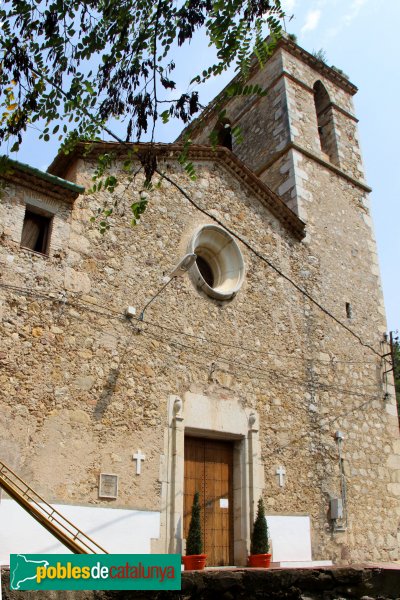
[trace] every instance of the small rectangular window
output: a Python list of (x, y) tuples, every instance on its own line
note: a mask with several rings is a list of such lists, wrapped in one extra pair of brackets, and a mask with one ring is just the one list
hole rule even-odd
[(346, 315), (348, 319), (352, 319), (353, 313), (352, 306), (351, 304), (347, 302), (346, 305)]
[(42, 254), (47, 255), (49, 251), (49, 246), (52, 221), (53, 217), (37, 211), (28, 206), (26, 208), (21, 239), (21, 247), (23, 247)]

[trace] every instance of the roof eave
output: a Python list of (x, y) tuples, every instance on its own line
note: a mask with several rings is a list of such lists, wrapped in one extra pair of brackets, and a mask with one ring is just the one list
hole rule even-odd
[[(221, 163), (233, 174), (251, 189), (276, 218), (299, 240), (303, 239), (306, 235), (304, 222), (286, 205), (284, 201), (256, 176), (250, 169), (227, 148), (219, 146), (214, 149), (210, 146), (193, 144), (189, 149), (189, 156), (191, 160), (207, 160)], [(182, 152), (184, 145), (175, 143), (171, 144), (165, 144), (159, 143), (155, 144), (143, 143), (122, 144), (115, 142), (100, 142), (81, 142), (77, 144), (74, 151), (67, 155), (58, 155), (49, 167), (52, 171), (60, 174), (66, 171), (73, 160), (84, 157), (91, 159), (107, 152), (113, 152), (119, 157), (123, 157), (130, 149), (136, 149), (137, 154), (152, 148), (156, 153), (158, 158), (177, 159)]]
[(78, 196), (84, 192), (85, 188), (47, 172), (44, 172), (34, 167), (9, 158), (4, 155), (0, 160), (1, 167), (0, 174), (0, 178), (6, 181), (19, 183), (25, 187), (68, 201), (74, 201)]

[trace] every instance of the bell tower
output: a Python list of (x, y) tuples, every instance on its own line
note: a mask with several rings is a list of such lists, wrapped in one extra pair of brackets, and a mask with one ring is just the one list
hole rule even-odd
[[(287, 38), (283, 37), (262, 69), (254, 63), (247, 85), (259, 85), (266, 93), (262, 95), (231, 96), (222, 108), (217, 98), (189, 128), (188, 132), (194, 144), (208, 144), (211, 132), (219, 143), (233, 153), (304, 221), (306, 236), (301, 240), (292, 240), (285, 248), (295, 261), (289, 263), (270, 241), (270, 221), (264, 220), (263, 243), (257, 248), (284, 272), (286, 281), (277, 277), (278, 284), (295, 283), (296, 288), (287, 284), (287, 296), (298, 305), (301, 321), (297, 329), (294, 320), (291, 329), (294, 336), (303, 336), (299, 346), (307, 357), (303, 375), (311, 382), (309, 392), (304, 399), (310, 418), (307, 434), (312, 437), (311, 451), (317, 453), (318, 488), (323, 496), (320, 508), (327, 499), (336, 497), (334, 478), (340, 475), (347, 491), (342, 497), (343, 504), (347, 502), (345, 523), (328, 541), (326, 526), (317, 521), (323, 512), (316, 504), (311, 509), (313, 525), (313, 548), (319, 548), (320, 558), (329, 554), (341, 560), (361, 558), (363, 539), (358, 533), (370, 528), (370, 514), (377, 516), (376, 531), (385, 526), (393, 557), (398, 555), (389, 533), (397, 528), (390, 515), (397, 517), (400, 494), (400, 482), (398, 425), (395, 395), (391, 375), (384, 370), (381, 358), (387, 350), (383, 343), (386, 323), (374, 234), (368, 198), (370, 190), (365, 180), (352, 99), (357, 89), (342, 72), (328, 66)], [(346, 438), (346, 454), (333, 477), (323, 465), (335, 432)], [(331, 385), (323, 391), (313, 388), (313, 381), (322, 377), (323, 382), (331, 381)], [(289, 384), (287, 390), (288, 403), (297, 403)], [(273, 306), (273, 296), (265, 283), (263, 292)], [(380, 450), (385, 447), (391, 458), (382, 459)], [(241, 143), (232, 135), (240, 127)], [(251, 231), (245, 231), (246, 238), (254, 244)], [(223, 123), (217, 120), (224, 107)], [(384, 465), (380, 471), (375, 469), (375, 464)], [(273, 344), (267, 347), (273, 353)], [(265, 472), (268, 477), (268, 459)]]
[[(204, 113), (191, 129), (190, 134), (194, 143), (209, 143), (209, 134), (214, 130), (218, 132), (218, 144), (228, 137), (227, 132), (239, 125), (243, 141), (238, 143), (235, 139), (229, 141), (232, 151), (301, 217), (306, 219), (310, 188), (305, 160), (316, 162), (319, 168), (334, 174), (355, 186), (363, 196), (370, 191), (365, 181), (357, 130), (357, 119), (354, 113), (352, 98), (357, 89), (342, 72), (328, 66), (284, 36), (278, 43), (272, 56), (261, 71), (254, 66), (248, 84), (259, 84), (267, 93), (263, 96), (234, 97), (225, 106), (224, 123), (219, 123), (216, 117), (215, 103), (211, 103)], [(221, 136), (221, 128), (226, 135)]]
[[(352, 100), (357, 89), (342, 72), (328, 66), (286, 37), (282, 37), (263, 69), (254, 64), (248, 83), (260, 85), (266, 93), (261, 95), (232, 97), (225, 106), (224, 129), (229, 132), (239, 125), (242, 139), (240, 144), (234, 137), (231, 141), (233, 152), (305, 222), (307, 234), (303, 243), (309, 248), (309, 259), (319, 272), (319, 295), (338, 317), (352, 320), (353, 324), (363, 326), (367, 319), (366, 336), (376, 344), (386, 327), (375, 241), (368, 200), (370, 189), (366, 183), (358, 138), (357, 123)], [(221, 130), (214, 100), (189, 130), (192, 142), (208, 144), (210, 132)], [(370, 301), (368, 316), (365, 312), (365, 297)], [(374, 321), (375, 332), (371, 332), (371, 314)]]

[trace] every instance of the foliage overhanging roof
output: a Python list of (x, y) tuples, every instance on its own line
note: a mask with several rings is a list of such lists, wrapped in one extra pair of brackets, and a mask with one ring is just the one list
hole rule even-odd
[[(276, 43), (273, 48), (271, 56), (275, 54), (280, 48), (282, 48), (308, 65), (323, 76), (351, 95), (356, 95), (358, 88), (336, 69), (329, 66), (324, 62), (304, 49), (288, 37), (284, 32), (282, 36)], [(205, 108), (202, 113), (187, 126), (183, 130), (179, 135), (176, 141), (181, 141), (186, 136), (201, 128), (205, 122), (214, 116), (218, 103), (223, 97), (228, 88), (239, 81), (240, 76), (236, 75), (225, 87)], [(250, 69), (247, 81), (260, 69), (258, 61), (254, 56)], [(219, 109), (224, 105), (223, 101)]]
[[(305, 238), (305, 223), (287, 206), (283, 200), (266, 185), (227, 148), (218, 146), (214, 149), (210, 146), (193, 144), (189, 148), (188, 156), (190, 160), (214, 162), (220, 164), (237, 179), (249, 188), (254, 194), (270, 211), (297, 239)], [(102, 154), (113, 152), (115, 156), (121, 158), (127, 155), (129, 150), (138, 155), (153, 151), (158, 160), (177, 160), (184, 148), (184, 144), (171, 144), (129, 143), (121, 144), (117, 142), (81, 142), (76, 145), (74, 150), (68, 154), (59, 153), (53, 161), (48, 170), (52, 175), (63, 176), (78, 158), (94, 159)]]

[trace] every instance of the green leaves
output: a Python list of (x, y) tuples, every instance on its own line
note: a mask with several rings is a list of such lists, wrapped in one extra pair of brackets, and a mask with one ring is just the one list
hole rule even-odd
[(136, 226), (141, 216), (144, 212), (146, 209), (148, 202), (146, 195), (145, 197), (141, 192), (140, 196), (140, 200), (137, 202), (132, 203), (131, 207), (132, 214), (133, 216), (131, 222), (132, 226)]
[(98, 228), (99, 232), (103, 235), (109, 230), (111, 226), (109, 221), (109, 217), (113, 214), (113, 208), (108, 208), (102, 207), (104, 208), (97, 208), (94, 215), (90, 219), (90, 223), (98, 223)]
[(228, 87), (225, 92), (227, 98), (230, 98), (238, 96), (248, 96), (255, 95), (264, 96), (266, 93), (261, 86), (257, 84), (251, 85), (244, 85), (240, 82), (235, 82)]
[[(174, 117), (188, 123), (201, 109), (197, 89), (173, 95), (176, 85), (170, 75), (174, 69), (179, 47), (189, 43), (199, 29), (204, 28), (210, 44), (217, 49), (217, 61), (204, 67), (201, 74), (188, 73), (188, 82), (196, 86), (221, 73), (235, 61), (243, 81), (248, 73), (253, 53), (262, 65), (269, 53), (262, 34), (267, 25), (274, 35), (279, 33), (283, 13), (278, 0), (187, 0), (178, 4), (167, 0), (142, 0), (125, 3), (109, 0), (100, 3), (96, 0), (36, 0), (32, 3), (25, 0), (9, 0), (0, 5), (2, 28), (0, 42), (3, 54), (0, 84), (0, 142), (23, 135), (30, 122), (46, 123), (41, 139), (48, 140), (55, 132), (68, 145), (71, 139), (97, 139), (105, 123), (118, 116), (126, 125), (125, 140), (137, 139), (151, 128), (154, 137), (154, 124), (159, 118), (164, 124)], [(164, 111), (160, 109), (162, 103), (169, 105)], [(69, 122), (68, 132), (62, 127)]]
[[(97, 141), (111, 119), (117, 119), (125, 130), (118, 141), (139, 141), (146, 132), (153, 143), (156, 123), (159, 119), (164, 125), (176, 118), (185, 124), (190, 122), (202, 108), (197, 86), (218, 75), (235, 63), (239, 81), (229, 87), (222, 99), (263, 94), (261, 86), (244, 84), (256, 60), (262, 66), (270, 53), (270, 45), (264, 41), (264, 32), (267, 27), (275, 40), (279, 34), (283, 15), (279, 0), (185, 0), (181, 2), (142, 0), (134, 2), (119, 2), (115, 0), (8, 0), (0, 5), (2, 63), (0, 73), (0, 142), (11, 141), (11, 152), (18, 151), (27, 128), (33, 124), (41, 130), (40, 139), (47, 142), (56, 135), (65, 153), (71, 152), (78, 140)], [(209, 42), (217, 51), (214, 64), (205, 64), (199, 73), (188, 72), (189, 86), (178, 94), (172, 74), (179, 56), (179, 48), (189, 44), (199, 29), (204, 30)], [(118, 184), (114, 169), (115, 157), (111, 152), (100, 156), (89, 193), (115, 194)], [(156, 165), (155, 154), (145, 157), (138, 156), (145, 174), (145, 188), (150, 188)], [(106, 205), (93, 217), (101, 232), (106, 233), (115, 214)], [(195, 168), (189, 158), (190, 140), (186, 140), (179, 161), (190, 179), (196, 180)], [(132, 224), (137, 224), (148, 203), (146, 196), (140, 196), (139, 201), (131, 204)], [(240, 129), (233, 127), (231, 133), (237, 144), (240, 140)], [(124, 170), (129, 175), (132, 163), (128, 157)]]
[(201, 510), (199, 492), (195, 491), (191, 513), (191, 517), (186, 545), (186, 555), (197, 555), (202, 554), (203, 550), (203, 540), (201, 524)]
[(191, 180), (195, 181), (197, 178), (194, 166), (192, 162), (188, 158), (190, 147), (192, 143), (189, 137), (185, 137), (184, 144), (182, 151), (178, 157), (178, 161), (183, 167), (185, 171)]
[(164, 124), (168, 123), (170, 118), (170, 114), (168, 110), (166, 110), (162, 112), (160, 116)]
[(251, 546), (250, 553), (254, 555), (255, 554), (263, 554), (269, 552), (269, 548), (268, 529), (267, 522), (265, 517), (265, 513), (264, 504), (261, 497), (258, 502), (257, 513), (256, 520), (255, 520), (251, 537)]
[(118, 182), (116, 176), (110, 175), (105, 178), (99, 180), (93, 184), (88, 193), (92, 194), (101, 191), (101, 190), (108, 191), (113, 194)]

